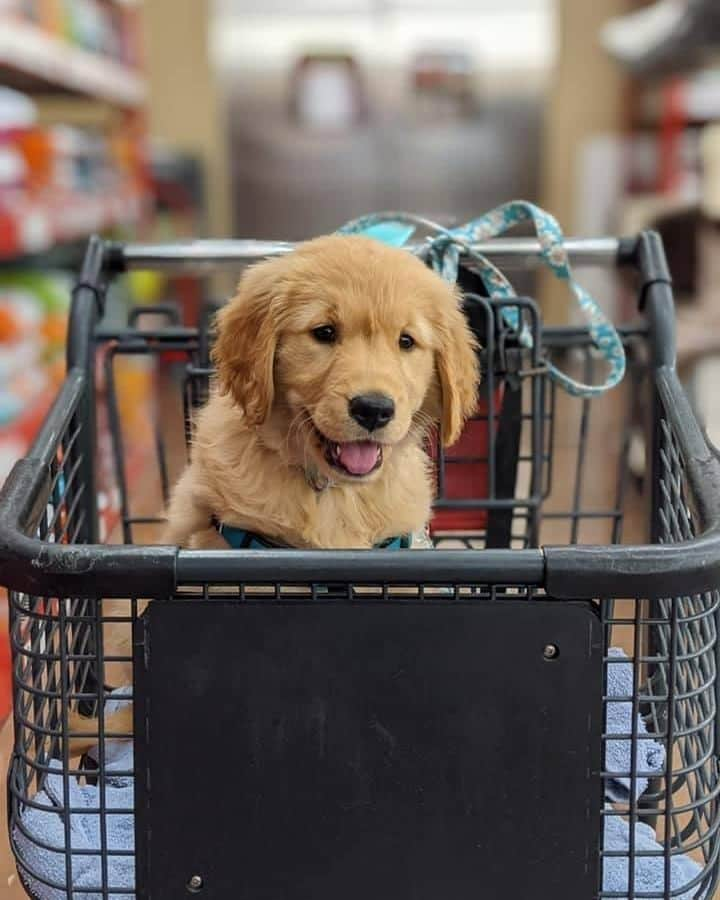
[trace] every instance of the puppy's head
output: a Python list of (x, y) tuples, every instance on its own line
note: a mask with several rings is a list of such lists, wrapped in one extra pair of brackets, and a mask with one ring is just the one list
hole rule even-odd
[(311, 462), (331, 478), (359, 482), (375, 477), (394, 448), (409, 439), (417, 439), (432, 421), (439, 421), (444, 444), (455, 442), (467, 416), (475, 410), (478, 375), (475, 345), (456, 292), (410, 253), (362, 237), (329, 236), (310, 241), (288, 255), (259, 264), (245, 271), (235, 298), (219, 313), (214, 355), (220, 392), (230, 394), (249, 422), (279, 437), (278, 444), (303, 464)]

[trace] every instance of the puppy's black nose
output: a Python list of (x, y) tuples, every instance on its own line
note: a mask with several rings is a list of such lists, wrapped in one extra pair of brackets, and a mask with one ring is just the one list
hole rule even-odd
[(381, 393), (370, 393), (353, 397), (349, 402), (349, 411), (352, 418), (364, 428), (371, 432), (388, 424), (395, 415), (395, 405), (393, 399)]

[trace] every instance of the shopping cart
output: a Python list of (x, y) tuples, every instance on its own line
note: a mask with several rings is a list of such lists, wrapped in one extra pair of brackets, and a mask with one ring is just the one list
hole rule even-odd
[[(675, 374), (672, 291), (659, 238), (647, 233), (634, 240), (568, 241), (574, 263), (626, 269), (635, 282), (640, 318), (622, 331), (629, 364), (624, 385), (600, 399), (570, 398), (547, 377), (546, 362), (559, 361), (588, 382), (602, 366), (583, 327), (546, 328), (532, 299), (495, 300), (467, 290), (466, 311), (483, 345), (480, 413), (460, 456), (435, 451), (438, 489), (433, 551), (193, 551), (141, 543), (151, 518), (125, 469), (134, 438), (122, 421), (117, 371), (128, 356), (154, 358), (162, 407), (177, 405), (155, 437), (159, 507), (175, 474), (165, 436), (184, 422), (188, 436), (211, 375), (207, 329), (184, 327), (165, 306), (121, 329), (103, 323), (108, 283), (128, 268), (205, 270), (292, 251), (292, 245), (241, 241), (152, 247), (91, 242), (72, 301), (66, 382), (28, 457), (17, 462), (0, 495), (0, 578), (10, 589), (15, 741), (8, 779), (10, 831), (21, 880), (32, 897), (265, 898), (588, 900), (592, 898), (709, 898), (717, 882), (720, 844), (717, 634), (720, 592), (720, 463), (708, 449)], [(98, 543), (96, 415), (106, 416), (120, 501), (124, 545)], [(80, 761), (69, 756), (68, 715), (75, 710), (99, 717), (98, 747)], [(530, 239), (504, 239), (479, 248), (503, 267), (534, 267), (538, 246)], [(125, 702), (133, 691), (134, 739), (104, 727), (111, 703)], [(529, 350), (498, 313), (511, 304), (535, 340)], [(470, 467), (476, 477), (463, 494), (451, 466)], [(644, 447), (644, 470), (629, 463)], [(128, 642), (112, 643), (109, 625)]]

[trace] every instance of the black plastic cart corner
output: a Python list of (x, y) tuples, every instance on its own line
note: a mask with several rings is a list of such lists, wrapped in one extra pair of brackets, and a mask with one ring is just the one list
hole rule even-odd
[[(546, 376), (543, 359), (560, 357), (588, 380), (599, 365), (584, 328), (544, 328), (532, 300), (510, 301), (535, 336), (535, 351), (523, 350), (470, 269), (462, 271), (467, 313), (483, 344), (482, 445), (473, 459), (437, 455), (439, 510), (477, 510), (480, 525), (464, 533), (436, 530), (436, 549), (407, 552), (194, 551), (133, 543), (144, 520), (135, 515), (124, 464), (132, 436), (123, 432), (115, 375), (118, 358), (138, 354), (155, 358), (165, 386), (180, 383), (187, 434), (210, 377), (207, 330), (183, 326), (166, 307), (163, 327), (109, 329), (103, 321), (107, 284), (126, 268), (208, 268), (291, 251), (291, 244), (211, 242), (162, 247), (91, 242), (72, 301), (66, 382), (28, 457), (17, 463), (0, 494), (0, 580), (10, 588), (15, 741), (8, 781), (11, 837), (23, 883), (32, 897), (247, 898), (254, 900), (439, 900), (593, 900), (597, 898), (710, 898), (718, 879), (720, 763), (717, 630), (720, 601), (720, 471), (675, 374), (673, 296), (659, 238), (645, 233), (635, 240), (569, 241), (573, 262), (625, 268), (637, 284), (640, 320), (622, 331), (630, 363), (626, 384), (609, 398), (591, 401), (561, 398)], [(108, 416), (125, 545), (98, 544), (95, 415)], [(119, 738), (105, 729), (106, 700), (122, 667), (132, 669), (134, 760), (117, 772)], [(97, 751), (79, 761), (68, 757), (68, 713), (75, 708), (101, 718)], [(538, 247), (521, 239), (496, 241), (481, 249), (504, 266), (534, 266)], [(608, 440), (608, 464), (616, 474), (613, 496), (594, 496), (588, 449), (598, 440)], [(446, 476), (452, 465), (480, 466), (482, 490), (453, 496)], [(629, 500), (643, 512), (646, 544), (621, 544)], [(157, 432), (157, 472), (165, 495), (170, 480), (162, 431)], [(547, 523), (566, 526), (566, 544), (542, 546)], [(129, 634), (126, 645), (110, 646), (105, 628), (110, 623)], [(117, 807), (118, 783), (135, 792), (130, 807)], [(135, 838), (129, 847), (115, 844), (121, 824)], [(610, 447), (608, 417), (616, 422), (619, 443)], [(644, 471), (631, 461), (644, 446)], [(586, 544), (601, 529), (604, 543)], [(558, 509), (558, 490), (570, 499)]]

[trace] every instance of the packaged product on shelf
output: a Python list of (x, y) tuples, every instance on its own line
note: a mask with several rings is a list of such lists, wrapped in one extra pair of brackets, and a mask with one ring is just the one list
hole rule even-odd
[(59, 125), (48, 127), (3, 127), (2, 95), (0, 93), (0, 258), (41, 251), (62, 240), (74, 240), (114, 226), (138, 221), (143, 214), (142, 196), (145, 190), (141, 152), (132, 139), (118, 132), (105, 133), (95, 130)]
[(28, 166), (18, 143), (36, 128), (37, 110), (32, 100), (22, 93), (0, 85), (0, 191), (21, 187), (25, 184), (28, 173)]
[(16, 11), (25, 18), (33, 22), (42, 23), (43, 8), (44, 6), (43, 0), (17, 0), (13, 5)]
[(37, 121), (37, 108), (35, 103), (25, 94), (8, 87), (0, 86), (0, 132), (15, 132), (33, 127)]
[(64, 0), (66, 13), (66, 26), (68, 39), (86, 50), (113, 58), (119, 58), (121, 43), (117, 22), (118, 15), (123, 13), (121, 8), (114, 9), (112, 4), (104, 0)]
[(65, 0), (41, 0), (41, 19), (40, 23), (44, 29), (55, 36), (62, 37), (65, 25)]
[(32, 405), (47, 387), (47, 378), (41, 368), (42, 344), (41, 328), (42, 312), (33, 295), (21, 290), (6, 286), (0, 288), (1, 303), (0, 308), (0, 427), (6, 426), (18, 418), (22, 412)]
[(70, 290), (70, 277), (61, 273), (50, 274), (20, 270), (14, 271), (0, 271), (0, 481), (4, 479), (19, 450), (25, 452), (37, 427), (41, 422), (64, 375), (64, 353)]

